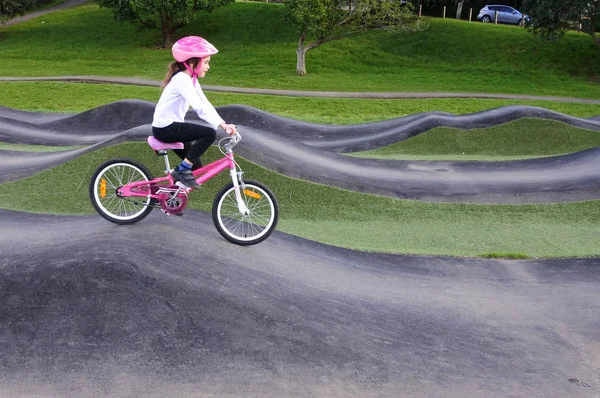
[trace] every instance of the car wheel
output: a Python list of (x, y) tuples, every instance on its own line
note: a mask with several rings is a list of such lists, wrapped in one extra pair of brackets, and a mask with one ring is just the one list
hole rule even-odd
[(485, 14), (482, 18), (482, 22), (485, 23), (489, 23), (491, 20), (490, 16), (486, 15)]

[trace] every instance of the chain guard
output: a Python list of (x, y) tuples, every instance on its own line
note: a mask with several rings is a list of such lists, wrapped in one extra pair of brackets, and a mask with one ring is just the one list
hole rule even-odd
[(187, 206), (188, 196), (187, 192), (177, 186), (173, 185), (168, 187), (162, 188), (159, 191), (159, 197), (158, 201), (162, 211), (169, 215), (174, 215), (182, 213)]

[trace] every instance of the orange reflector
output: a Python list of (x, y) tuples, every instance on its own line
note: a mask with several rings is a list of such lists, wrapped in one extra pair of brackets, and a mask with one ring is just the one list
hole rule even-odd
[(100, 196), (101, 198), (105, 198), (106, 194), (106, 181), (105, 179), (101, 179), (100, 186)]
[(246, 189), (242, 191), (244, 192), (244, 194), (251, 197), (256, 199), (260, 199), (261, 197), (261, 195), (255, 192)]

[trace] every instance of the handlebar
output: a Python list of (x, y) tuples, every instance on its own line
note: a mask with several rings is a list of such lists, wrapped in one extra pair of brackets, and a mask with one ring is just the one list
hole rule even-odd
[[(229, 142), (226, 144), (224, 146), (226, 150), (226, 151), (230, 151), (236, 144), (240, 142), (242, 138), (239, 132), (234, 133), (236, 134), (230, 135), (230, 137), (226, 137), (224, 138), (229, 138)], [(231, 130), (226, 131), (229, 133)]]

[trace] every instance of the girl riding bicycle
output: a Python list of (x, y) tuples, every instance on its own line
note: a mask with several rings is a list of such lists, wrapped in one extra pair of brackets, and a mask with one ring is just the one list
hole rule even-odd
[[(197, 81), (198, 77), (203, 78), (210, 68), (209, 63), (212, 56), (219, 51), (210, 43), (201, 37), (193, 36), (187, 36), (177, 41), (172, 48), (172, 53), (175, 61), (171, 62), (161, 86), (164, 89), (156, 106), (152, 124), (152, 131), (155, 138), (160, 141), (168, 143), (177, 142), (184, 142), (184, 150), (173, 150), (182, 160), (181, 164), (172, 171), (171, 175), (173, 179), (190, 188), (198, 188), (199, 184), (195, 180), (192, 171), (203, 166), (199, 158), (210, 146), (215, 141), (217, 128), (221, 128), (232, 135), (237, 133), (235, 125), (226, 123), (206, 97)], [(190, 106), (194, 109), (200, 118), (208, 123), (211, 127), (185, 122), (185, 116)]]

